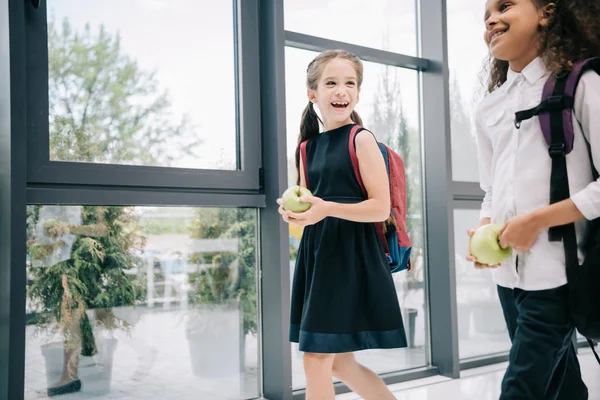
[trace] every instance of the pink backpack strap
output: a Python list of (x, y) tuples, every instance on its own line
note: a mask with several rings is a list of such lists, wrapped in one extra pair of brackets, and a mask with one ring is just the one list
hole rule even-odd
[(350, 156), (355, 174), (360, 187), (366, 197), (367, 193), (362, 180), (360, 173), (358, 160), (356, 152), (355, 143), (355, 138), (356, 134), (360, 131), (362, 127), (358, 125), (354, 125), (351, 130), (349, 137), (349, 141), (348, 143)]
[(307, 152), (306, 148), (308, 140), (304, 140), (306, 141), (301, 142), (300, 147), (301, 163), (302, 161), (303, 173), (304, 177), (306, 186), (308, 188), (308, 182), (307, 161)]

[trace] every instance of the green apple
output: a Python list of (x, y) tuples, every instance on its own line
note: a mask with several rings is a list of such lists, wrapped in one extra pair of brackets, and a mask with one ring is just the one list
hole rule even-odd
[(313, 196), (310, 190), (304, 187), (296, 185), (286, 189), (282, 195), (283, 207), (285, 209), (291, 211), (295, 213), (301, 213), (307, 211), (311, 207), (311, 203), (307, 202), (301, 202), (299, 197), (306, 196)]
[(495, 224), (488, 224), (478, 228), (470, 239), (470, 251), (472, 256), (476, 258), (479, 263), (490, 265), (496, 265), (509, 258), (512, 254), (512, 248), (508, 247), (505, 249), (501, 248), (499, 241), (499, 235), (503, 225)]

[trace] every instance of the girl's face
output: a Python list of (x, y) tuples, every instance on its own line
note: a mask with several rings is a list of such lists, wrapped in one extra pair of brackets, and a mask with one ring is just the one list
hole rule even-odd
[(549, 15), (546, 11), (549, 6), (538, 10), (532, 0), (487, 0), (484, 19), (486, 28), (484, 35), (484, 39), (490, 50), (492, 56), (499, 60), (508, 61), (510, 68), (519, 73), (526, 66), (538, 55), (539, 43), (539, 27), (547, 24)]
[(316, 90), (308, 89), (308, 94), (309, 100), (318, 106), (323, 120), (325, 130), (330, 130), (347, 124), (352, 123), (350, 116), (355, 106), (358, 102), (359, 94), (357, 78), (355, 69), (351, 61), (339, 58), (336, 58), (326, 63), (323, 68), (318, 83)]

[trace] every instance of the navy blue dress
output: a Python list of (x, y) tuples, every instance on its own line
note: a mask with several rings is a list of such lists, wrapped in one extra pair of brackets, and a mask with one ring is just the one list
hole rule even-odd
[[(305, 227), (299, 246), (292, 289), (290, 331), (290, 342), (299, 343), (299, 351), (318, 353), (339, 353), (378, 348), (397, 348), (406, 347), (406, 338), (397, 295), (382, 247), (373, 223), (359, 223), (332, 217), (328, 217), (318, 223)], [(365, 199), (354, 173), (348, 148), (348, 140), (352, 125), (347, 125), (321, 134), (307, 143), (307, 167), (309, 188), (314, 195), (328, 201), (347, 203), (357, 203)]]

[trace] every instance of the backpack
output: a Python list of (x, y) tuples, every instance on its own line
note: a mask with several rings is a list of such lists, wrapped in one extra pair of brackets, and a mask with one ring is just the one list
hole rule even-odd
[[(543, 88), (541, 103), (532, 109), (516, 112), (515, 117), (515, 125), (518, 129), (522, 121), (538, 115), (541, 129), (547, 144), (552, 163), (550, 190), (550, 204), (570, 198), (566, 161), (566, 157), (573, 149), (574, 136), (572, 117), (576, 88), (583, 73), (593, 68), (600, 75), (600, 58), (591, 58), (575, 63), (571, 71), (565, 71), (550, 75)], [(573, 322), (580, 334), (587, 338), (597, 360), (600, 364), (600, 358), (594, 349), (594, 343), (600, 340), (600, 218), (591, 221), (584, 245), (585, 257), (583, 264), (579, 265), (574, 223), (551, 228), (549, 234), (549, 241), (563, 241), (566, 264), (566, 269), (569, 291), (569, 307)], [(590, 152), (594, 180), (598, 179), (598, 172), (594, 167)]]
[[(383, 246), (390, 270), (393, 273), (405, 270), (410, 270), (411, 266), (410, 256), (412, 249), (412, 245), (406, 229), (406, 181), (404, 163), (400, 155), (395, 152), (384, 144), (377, 142), (383, 156), (388, 174), (390, 190), (391, 209), (390, 215), (386, 221), (374, 223), (379, 238)], [(348, 144), (350, 156), (357, 181), (366, 199), (367, 193), (361, 178), (359, 168), (355, 145), (356, 134), (365, 128), (355, 124), (351, 130)], [(304, 175), (305, 181), (308, 187), (308, 179), (306, 150), (307, 140), (300, 144), (300, 153), (304, 168)]]

